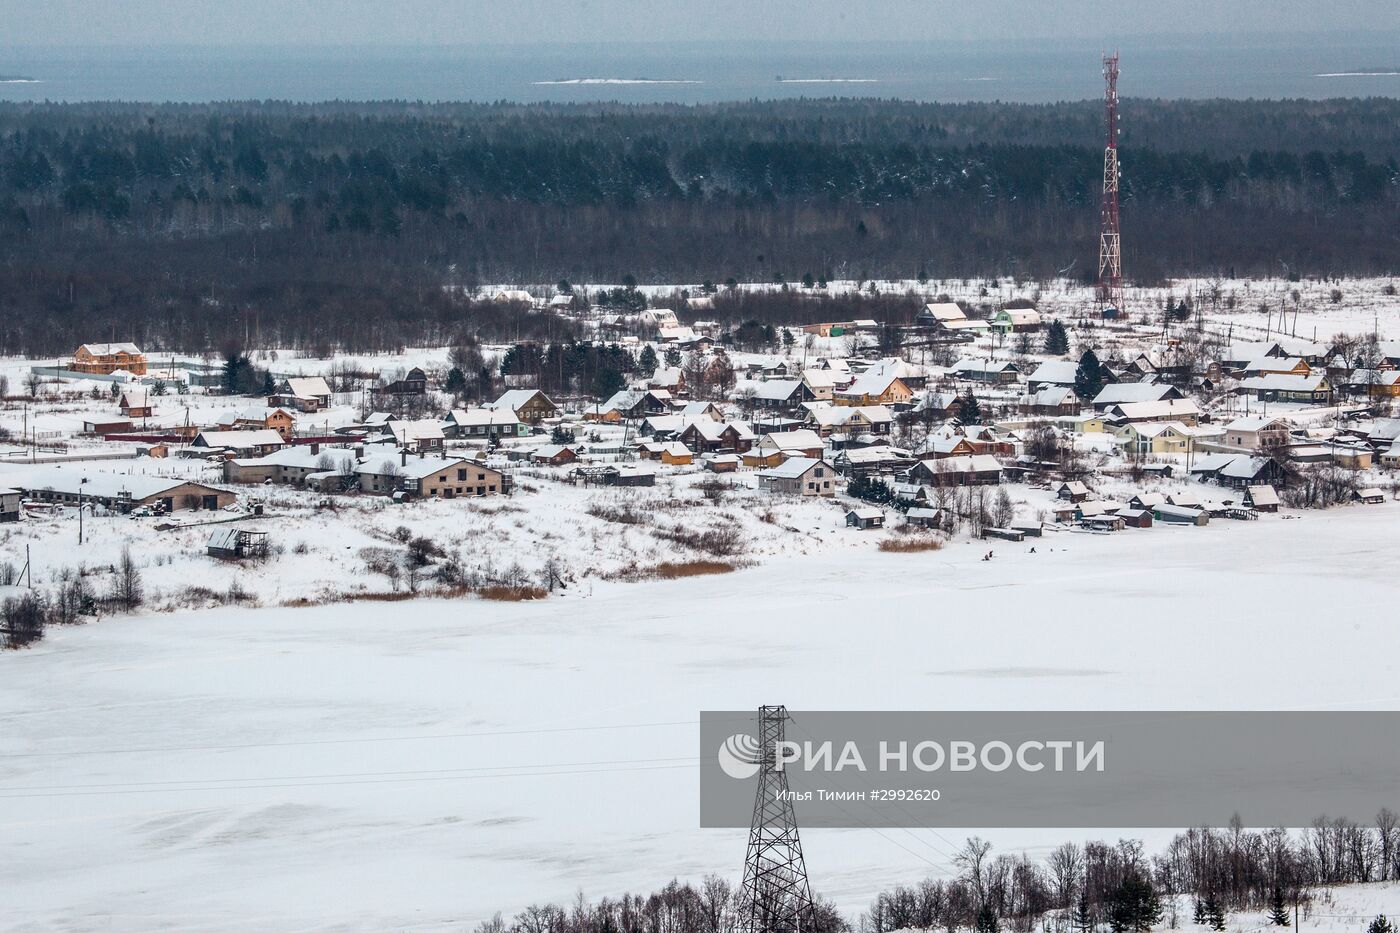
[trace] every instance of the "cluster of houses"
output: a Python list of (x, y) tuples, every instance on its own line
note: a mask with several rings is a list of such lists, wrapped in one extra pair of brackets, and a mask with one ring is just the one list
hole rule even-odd
[[(1100, 529), (1205, 516), (1241, 517), (1273, 506), (1300, 466), (1325, 462), (1357, 470), (1400, 467), (1400, 422), (1376, 412), (1400, 392), (1400, 343), (1378, 342), (1363, 367), (1349, 366), (1338, 349), (1300, 341), (1280, 340), (1227, 346), (1205, 364), (1177, 365), (1168, 350), (1149, 350), (1126, 362), (1100, 362), (1086, 396), (1081, 360), (1050, 359), (1027, 365), (989, 349), (983, 357), (967, 351), (980, 334), (1037, 331), (1043, 322), (1033, 308), (1006, 308), (988, 318), (972, 318), (955, 302), (931, 302), (912, 326), (965, 353), (948, 366), (917, 364), (898, 355), (737, 356), (733, 385), (720, 397), (694, 397), (679, 367), (662, 366), (605, 399), (554, 399), (529, 386), (511, 387), (491, 403), (428, 414), (438, 399), (428, 373), (417, 367), (375, 390), (377, 396), (423, 396), (419, 418), (379, 410), (326, 434), (299, 430), (298, 418), (331, 408), (334, 395), (325, 377), (284, 377), (263, 400), (232, 405), (206, 426), (146, 428), (154, 407), (148, 386), (128, 381), (115, 393), (118, 416), (85, 424), (91, 434), (140, 442), (146, 456), (180, 455), (218, 462), (228, 484), (290, 484), (330, 494), (356, 492), (406, 498), (459, 498), (505, 494), (514, 487), (505, 463), (565, 469), (576, 482), (647, 486), (661, 468), (755, 473), (756, 487), (776, 495), (834, 497), (853, 479), (882, 479), (918, 522), (940, 490), (1022, 481), (1063, 483), (1056, 518)], [(1031, 438), (1047, 429), (1072, 448), (1081, 436), (1094, 435), (1144, 473), (1199, 478), (1222, 491), (1209, 502), (1154, 501), (1150, 492), (1125, 503), (1098, 502), (1077, 492), (1082, 476), (1031, 456)], [(118, 507), (221, 508), (226, 497), (206, 488), (166, 487), (86, 492)], [(88, 344), (75, 353), (71, 367), (94, 373), (145, 373), (145, 357), (132, 344)], [(687, 341), (697, 350), (712, 347), (715, 328), (703, 321), (682, 326), (670, 310), (636, 311), (669, 342)], [(805, 325), (811, 334), (833, 337), (879, 330), (878, 322), (858, 320)], [(55, 481), (46, 487), (19, 486), (26, 498), (68, 503), (81, 492)], [(1359, 387), (1367, 404), (1332, 409), (1326, 418), (1305, 417), (1308, 408), (1334, 403), (1338, 392)], [(1261, 412), (1221, 414), (1221, 395), (1258, 401)]]

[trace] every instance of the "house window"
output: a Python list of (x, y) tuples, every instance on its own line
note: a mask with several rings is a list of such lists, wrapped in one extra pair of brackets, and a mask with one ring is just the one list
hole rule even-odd
[(464, 481), (466, 478), (467, 471), (464, 469), (457, 469), (457, 481)]

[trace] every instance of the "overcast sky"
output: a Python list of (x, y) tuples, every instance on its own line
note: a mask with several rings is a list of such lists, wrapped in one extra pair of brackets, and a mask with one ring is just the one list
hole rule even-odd
[(1147, 35), (1238, 34), (1400, 30), (1400, 0), (973, 0), (0, 0), (0, 45), (299, 44), (425, 44), (782, 39), (823, 40), (935, 40), (1073, 38), (1098, 40)]

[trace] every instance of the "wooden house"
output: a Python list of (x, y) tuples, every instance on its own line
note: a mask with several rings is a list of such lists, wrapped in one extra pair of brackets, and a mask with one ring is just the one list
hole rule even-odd
[(908, 472), (909, 481), (931, 486), (954, 486), (995, 485), (1001, 482), (1002, 466), (994, 456), (977, 454), (969, 456), (956, 456), (929, 461), (925, 460), (916, 461)]
[(1229, 446), (1266, 452), (1289, 444), (1291, 428), (1288, 422), (1273, 417), (1240, 417), (1228, 423), (1224, 429), (1224, 442)]
[(105, 343), (83, 344), (74, 353), (70, 367), (73, 371), (101, 375), (108, 375), (121, 371), (137, 376), (145, 375), (147, 371), (146, 357), (134, 343), (124, 342), (120, 343)]
[(544, 465), (558, 466), (576, 462), (578, 458), (577, 452), (571, 447), (564, 445), (546, 445), (535, 450), (531, 455), (531, 462)]
[(639, 457), (646, 460), (654, 460), (668, 465), (679, 466), (692, 464), (694, 459), (694, 453), (682, 443), (678, 441), (655, 441), (638, 444)]
[(291, 377), (283, 380), (276, 385), (274, 393), (268, 397), (267, 403), (269, 407), (287, 407), (299, 412), (314, 412), (323, 410), (329, 407), (332, 393), (329, 385), (324, 377)]
[(760, 488), (772, 493), (808, 497), (830, 497), (836, 495), (837, 472), (833, 465), (820, 458), (794, 457), (777, 466), (762, 470), (757, 473)]
[(143, 387), (134, 386), (125, 388), (119, 393), (118, 402), (118, 407), (121, 414), (130, 418), (146, 418), (152, 416), (152, 408), (147, 389)]
[(399, 396), (421, 396), (426, 394), (428, 382), (426, 373), (420, 367), (413, 367), (400, 379), (390, 382), (376, 390), (376, 394)]
[(21, 491), (13, 488), (0, 488), (0, 523), (10, 523), (19, 521), (21, 514)]
[(716, 453), (732, 453), (743, 454), (751, 448), (755, 440), (753, 433), (744, 424), (737, 422), (717, 422), (707, 419), (701, 419), (690, 423), (680, 432), (678, 440), (696, 454)]
[(558, 406), (542, 392), (536, 389), (513, 389), (505, 392), (494, 402), (487, 407), (495, 410), (513, 412), (520, 422), (530, 425), (537, 425), (546, 420), (556, 417), (559, 411)]
[(874, 529), (883, 527), (885, 522), (885, 514), (881, 509), (868, 506), (854, 507), (847, 511), (845, 517), (845, 526), (865, 530)]
[(1259, 512), (1276, 513), (1279, 509), (1281, 503), (1277, 491), (1271, 485), (1253, 485), (1245, 487), (1244, 504)]

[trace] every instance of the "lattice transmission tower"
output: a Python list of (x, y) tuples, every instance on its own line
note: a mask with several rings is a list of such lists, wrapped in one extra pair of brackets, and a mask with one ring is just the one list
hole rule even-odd
[(739, 933), (799, 933), (804, 928), (814, 930), (813, 903), (793, 807), (789, 798), (786, 774), (776, 767), (776, 745), (785, 737), (785, 724), (790, 717), (784, 706), (760, 706), (760, 766), (740, 899)]
[(1119, 220), (1119, 189), (1120, 173), (1118, 157), (1119, 107), (1117, 84), (1119, 73), (1119, 58), (1117, 52), (1103, 58), (1103, 71), (1105, 86), (1106, 143), (1104, 157), (1100, 222), (1099, 269), (1097, 293), (1103, 317), (1124, 315), (1121, 240)]

